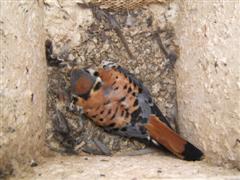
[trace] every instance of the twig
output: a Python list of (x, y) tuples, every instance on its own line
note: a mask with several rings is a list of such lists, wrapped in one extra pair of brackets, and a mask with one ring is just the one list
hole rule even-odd
[(93, 140), (96, 146), (101, 150), (103, 154), (108, 156), (112, 155), (110, 151), (107, 146), (100, 141), (96, 138), (93, 139), (95, 140)]
[(159, 34), (161, 31), (159, 27), (158, 27), (156, 32), (154, 32), (153, 36), (156, 40), (161, 50), (165, 56), (170, 62), (170, 65), (173, 67), (176, 61), (177, 57), (176, 53), (171, 52), (171, 53), (168, 52), (163, 44)]
[(154, 37), (156, 40), (162, 52), (164, 53), (165, 57), (169, 57), (167, 56), (169, 55), (166, 49), (163, 44), (159, 34), (160, 33), (160, 29), (159, 26), (156, 32), (154, 32)]

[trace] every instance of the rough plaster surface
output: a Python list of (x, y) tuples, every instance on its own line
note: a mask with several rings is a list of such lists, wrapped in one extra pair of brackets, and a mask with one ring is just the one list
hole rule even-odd
[(240, 145), (239, 141), (240, 137), (240, 81), (239, 77), (240, 71), (240, 63), (239, 59), (240, 53), (239, 49), (240, 45), (240, 33), (239, 29), (240, 25), (240, 5), (239, 1), (202, 1), (194, 0), (181, 3), (181, 15), (178, 26), (176, 29), (180, 48), (180, 58), (176, 64), (177, 82), (178, 120), (179, 127), (182, 134), (195, 144), (205, 151), (205, 154), (216, 163), (222, 165), (229, 162), (234, 166), (240, 168)]
[[(236, 141), (239, 137), (240, 132), (239, 111), (239, 62), (237, 58), (239, 54), (237, 47), (240, 47), (239, 32), (240, 23), (238, 18), (240, 6), (236, 1), (227, 2), (217, 1), (200, 1), (186, 1), (181, 5), (182, 16), (179, 20), (178, 32), (179, 42), (181, 49), (181, 57), (176, 66), (178, 89), (179, 123), (182, 134), (205, 151), (208, 156), (220, 164), (230, 162), (234, 165), (239, 167), (239, 145)], [(0, 126), (0, 170), (4, 165), (11, 170), (11, 164), (17, 166), (18, 162), (30, 164), (31, 159), (36, 160), (40, 151), (45, 146), (43, 141), (45, 125), (46, 70), (43, 47), (45, 38), (43, 33), (42, 24), (43, 13), (37, 2), (1, 1), (0, 6), (1, 19), (0, 23), (1, 52), (0, 113), (1, 117)], [(225, 169), (221, 167), (214, 167), (204, 162), (188, 162), (179, 160), (171, 156), (152, 154), (141, 156), (116, 156), (112, 157), (94, 156), (89, 157), (71, 156), (58, 156), (54, 158), (46, 158), (44, 163), (38, 161), (39, 166), (35, 167), (30, 171), (23, 173), (22, 178), (29, 179), (78, 179), (82, 177), (86, 179), (158, 179), (195, 177), (200, 178), (236, 179), (240, 176), (239, 171)], [(64, 28), (69, 28), (67, 20), (64, 24), (54, 22), (59, 28), (59, 33), (48, 32), (56, 39), (62, 38), (59, 34), (64, 33)], [(81, 14), (77, 13), (72, 23), (76, 20), (81, 20)], [(73, 46), (83, 37), (79, 35), (79, 39), (73, 39)], [(72, 11), (69, 5), (69, 12), (76, 13), (76, 9)], [(75, 37), (75, 31), (68, 36)], [(67, 12), (60, 15), (68, 16)], [(89, 13), (86, 9), (83, 13)], [(89, 22), (93, 18), (89, 16)], [(17, 175), (17, 179), (22, 176)]]
[(40, 151), (44, 147), (46, 94), (46, 83), (47, 79), (44, 49), (44, 32), (42, 26), (43, 14), (43, 10), (40, 6), (42, 5), (37, 1), (1, 1), (0, 6), (0, 33), (1, 65), (0, 74), (1, 78), (0, 85), (0, 166), (0, 175), (17, 167), (18, 162), (25, 163), (30, 163), (30, 161), (36, 159)]
[(48, 38), (57, 42), (58, 42), (57, 46), (60, 47), (64, 47), (65, 52), (66, 51), (74, 47), (75, 46), (79, 45), (79, 41), (80, 42), (87, 39), (84, 37), (83, 32), (87, 31), (87, 27), (92, 23), (94, 19), (93, 18), (92, 13), (90, 9), (82, 9), (80, 10), (79, 6), (75, 3), (79, 1), (75, 1), (77, 0), (71, 1), (46, 0), (44, 0), (44, 27), (47, 33)]
[(33, 168), (34, 174), (20, 177), (23, 179), (33, 179), (37, 180), (54, 179), (120, 179), (118, 180), (127, 179), (135, 180), (140, 179), (186, 179), (190, 178), (199, 179), (238, 179), (240, 176), (240, 172), (233, 170), (228, 170), (221, 167), (212, 166), (204, 162), (189, 162), (180, 160), (175, 158), (171, 156), (162, 155), (156, 152), (155, 154), (139, 156), (117, 156), (111, 157), (97, 156), (77, 157), (73, 156), (69, 157), (60, 157), (49, 160), (44, 164), (40, 166)]

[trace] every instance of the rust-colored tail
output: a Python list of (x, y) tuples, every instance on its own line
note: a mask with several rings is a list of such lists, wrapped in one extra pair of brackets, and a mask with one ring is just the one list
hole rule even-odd
[(181, 137), (164, 123), (157, 117), (155, 115), (151, 115), (148, 120), (148, 122), (145, 126), (151, 138), (156, 141), (160, 144), (162, 145), (174, 154), (180, 158), (186, 160), (192, 161), (196, 160), (200, 160), (203, 158), (203, 154), (201, 150), (200, 150), (190, 143)]

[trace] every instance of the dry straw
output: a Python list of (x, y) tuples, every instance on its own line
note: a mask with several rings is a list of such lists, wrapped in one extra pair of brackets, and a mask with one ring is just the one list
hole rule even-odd
[(132, 9), (153, 3), (164, 3), (168, 0), (90, 0), (90, 2), (94, 4), (99, 5), (103, 8), (105, 9), (109, 9), (117, 11), (122, 10), (132, 10)]

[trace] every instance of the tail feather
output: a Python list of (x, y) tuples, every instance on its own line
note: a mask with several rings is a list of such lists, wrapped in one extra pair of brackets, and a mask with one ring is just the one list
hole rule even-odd
[(196, 147), (181, 137), (179, 135), (166, 125), (154, 115), (151, 115), (148, 120), (148, 122), (145, 126), (145, 127), (150, 135), (150, 137), (166, 148), (174, 154), (180, 158), (186, 160), (201, 160), (203, 157), (203, 153)]

